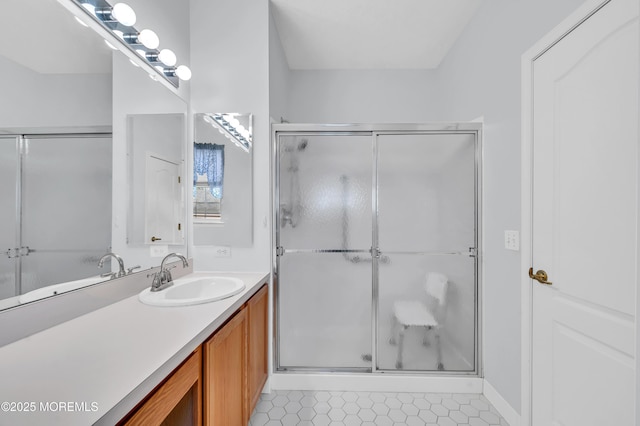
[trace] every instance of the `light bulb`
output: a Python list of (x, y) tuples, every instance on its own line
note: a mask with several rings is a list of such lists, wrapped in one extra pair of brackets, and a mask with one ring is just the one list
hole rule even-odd
[(138, 54), (139, 55), (146, 58), (146, 51), (141, 49), (136, 49), (136, 51)]
[(113, 50), (117, 50), (118, 49), (109, 42), (110, 41), (104, 40), (105, 44), (111, 49)]
[(159, 52), (158, 57), (158, 59), (164, 64), (170, 67), (174, 66), (176, 64), (177, 60), (176, 56), (174, 52), (168, 49), (163, 49)]
[(144, 29), (138, 34), (138, 38), (139, 42), (149, 49), (156, 49), (159, 45), (159, 39), (155, 32), (148, 29)]
[(136, 15), (133, 9), (128, 5), (124, 3), (118, 3), (113, 6), (112, 11), (112, 17), (120, 23), (125, 26), (131, 26), (135, 24), (136, 20)]
[(190, 80), (192, 76), (192, 72), (191, 71), (187, 66), (181, 65), (177, 67), (176, 72), (175, 72), (179, 79), (186, 81)]
[(95, 10), (95, 6), (89, 3), (82, 3), (82, 6), (90, 13), (95, 16), (96, 14)]
[(113, 30), (113, 33), (121, 39), (124, 40), (124, 33), (122, 31), (118, 30)]

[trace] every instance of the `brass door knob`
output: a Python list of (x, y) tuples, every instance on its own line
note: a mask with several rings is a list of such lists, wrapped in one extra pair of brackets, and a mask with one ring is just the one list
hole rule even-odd
[(547, 281), (548, 277), (547, 273), (543, 270), (538, 270), (534, 275), (533, 272), (533, 268), (529, 268), (529, 277), (538, 281), (539, 283), (547, 285), (552, 285), (552, 282)]
[(159, 241), (161, 241), (161, 238), (156, 238), (158, 237), (153, 236), (151, 239), (152, 242)]

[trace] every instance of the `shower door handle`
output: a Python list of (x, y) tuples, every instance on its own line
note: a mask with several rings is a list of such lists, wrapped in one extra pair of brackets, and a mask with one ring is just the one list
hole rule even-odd
[(376, 259), (379, 259), (381, 255), (381, 252), (379, 248), (377, 247), (372, 247), (370, 250), (371, 256)]

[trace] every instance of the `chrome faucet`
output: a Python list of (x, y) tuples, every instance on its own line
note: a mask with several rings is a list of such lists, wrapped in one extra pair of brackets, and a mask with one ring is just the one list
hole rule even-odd
[(106, 277), (110, 275), (111, 279), (118, 277), (122, 277), (126, 275), (123, 259), (118, 255), (114, 253), (110, 252), (102, 256), (98, 263), (98, 268), (102, 268), (106, 259), (110, 257), (114, 258), (118, 261), (119, 265), (119, 269), (118, 273), (112, 273), (112, 272), (100, 275)]
[(170, 267), (165, 267), (165, 263), (168, 259), (172, 257), (176, 257), (182, 260), (182, 264), (184, 268), (189, 266), (187, 259), (181, 254), (177, 253), (171, 253), (166, 256), (163, 259), (160, 266), (160, 271), (152, 275), (154, 276), (151, 288), (151, 292), (160, 291), (174, 284), (169, 270), (175, 268), (175, 265)]

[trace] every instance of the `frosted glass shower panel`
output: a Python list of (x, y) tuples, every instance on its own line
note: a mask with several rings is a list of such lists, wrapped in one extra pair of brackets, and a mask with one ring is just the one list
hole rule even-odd
[(371, 369), (371, 263), (355, 264), (349, 260), (345, 253), (287, 253), (280, 257), (280, 275), (284, 278), (278, 281), (279, 337), (279, 364), (281, 369), (311, 368), (334, 369)]
[(475, 367), (475, 327), (476, 307), (475, 258), (461, 255), (453, 256), (438, 256), (414, 254), (394, 254), (389, 263), (379, 267), (378, 323), (377, 327), (378, 347), (377, 351), (378, 368), (383, 370), (473, 372)]
[(475, 134), (450, 134), (378, 135), (378, 166), (379, 246), (382, 251), (447, 252), (468, 251), (469, 247), (475, 247), (475, 177), (476, 173)]
[(111, 244), (111, 197), (104, 194), (111, 194), (112, 146), (110, 137), (70, 137), (34, 137), (27, 139), (23, 164), (23, 244), (35, 251), (22, 258), (23, 292), (46, 285), (98, 275), (107, 269), (97, 269), (98, 259), (108, 251)]
[(16, 295), (15, 278), (16, 260), (12, 256), (10, 259), (11, 251), (6, 252), (9, 248), (13, 248), (17, 247), (17, 240), (16, 228), (17, 224), (16, 211), (16, 187), (18, 156), (18, 142), (16, 137), (0, 137), (0, 198), (2, 201), (0, 204), (0, 218), (2, 225), (2, 232), (0, 232), (0, 299), (2, 299)]
[(278, 210), (279, 245), (286, 248), (325, 249), (364, 248), (368, 250), (371, 246), (371, 237), (372, 147), (371, 136), (349, 135), (281, 135), (278, 140), (279, 165), (278, 170)]

